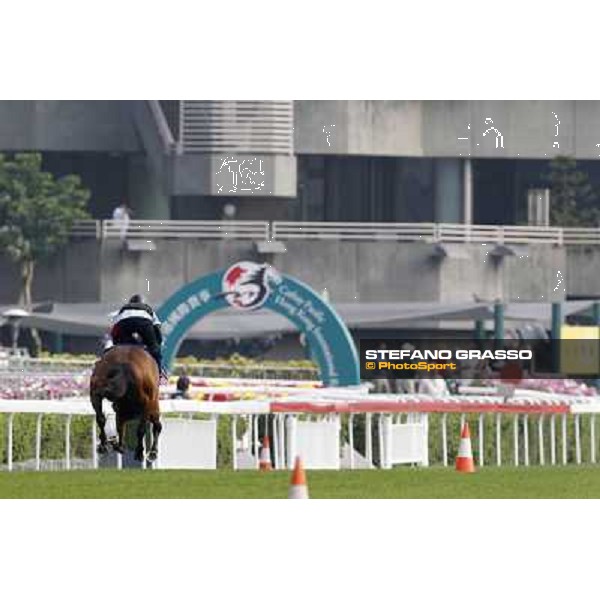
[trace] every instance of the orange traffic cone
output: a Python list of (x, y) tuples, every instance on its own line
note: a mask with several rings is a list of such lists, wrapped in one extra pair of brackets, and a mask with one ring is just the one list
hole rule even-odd
[(264, 436), (262, 446), (259, 457), (259, 470), (264, 471), (272, 471), (272, 466), (270, 454), (270, 443), (269, 436)]
[(292, 476), (288, 499), (309, 499), (308, 491), (305, 472), (300, 457), (296, 457), (294, 468)]
[(458, 454), (456, 461), (456, 471), (466, 473), (471, 473), (475, 472), (471, 443), (469, 427), (467, 422), (465, 422), (462, 430)]

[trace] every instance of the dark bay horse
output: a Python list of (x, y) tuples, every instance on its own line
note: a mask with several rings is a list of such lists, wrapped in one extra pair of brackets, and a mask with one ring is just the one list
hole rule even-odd
[(144, 458), (144, 439), (148, 421), (152, 424), (152, 445), (147, 457), (148, 461), (155, 461), (158, 451), (157, 443), (161, 430), (159, 402), (159, 374), (156, 362), (141, 346), (124, 345), (114, 347), (106, 352), (95, 364), (90, 381), (90, 400), (96, 415), (96, 421), (99, 428), (99, 439), (98, 452), (102, 454), (108, 452), (108, 442), (105, 430), (106, 418), (102, 410), (102, 400), (106, 399), (112, 402), (116, 415), (116, 422), (118, 438), (113, 447), (118, 453), (123, 453), (125, 422), (139, 418), (135, 459), (141, 462)]

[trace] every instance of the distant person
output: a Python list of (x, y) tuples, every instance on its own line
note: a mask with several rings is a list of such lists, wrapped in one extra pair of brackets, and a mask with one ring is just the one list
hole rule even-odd
[(418, 372), (416, 379), (417, 393), (431, 396), (435, 398), (445, 397), (451, 395), (447, 384), (445, 380), (438, 371), (434, 371), (429, 374), (425, 374), (424, 372)]
[(173, 398), (178, 398), (189, 399), (189, 390), (191, 382), (186, 370), (184, 368), (182, 372), (178, 378), (176, 384), (176, 390), (174, 394), (173, 393)]
[(118, 227), (120, 235), (120, 239), (124, 241), (126, 237), (129, 225), (130, 218), (131, 212), (126, 202), (122, 201), (114, 210), (112, 216), (113, 221), (115, 221)]
[[(373, 392), (377, 393), (392, 394), (395, 390), (395, 386), (393, 380), (386, 378), (376, 378), (373, 383)], [(385, 342), (381, 342), (378, 347), (378, 350), (387, 350), (387, 345)]]

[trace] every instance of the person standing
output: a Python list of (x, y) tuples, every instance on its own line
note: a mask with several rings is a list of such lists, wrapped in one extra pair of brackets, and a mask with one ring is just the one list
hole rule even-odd
[(176, 391), (172, 398), (178, 398), (189, 399), (189, 390), (191, 382), (189, 377), (185, 368), (184, 367), (181, 374), (178, 378), (176, 384)]
[(131, 212), (125, 200), (123, 200), (114, 210), (112, 216), (113, 221), (115, 221), (118, 227), (121, 241), (125, 241), (129, 224)]

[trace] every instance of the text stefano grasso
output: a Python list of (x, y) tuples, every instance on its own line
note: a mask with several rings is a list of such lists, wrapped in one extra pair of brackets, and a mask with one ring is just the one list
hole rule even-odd
[(533, 357), (533, 352), (527, 349), (517, 350), (506, 350), (502, 349), (494, 350), (475, 350), (471, 349), (467, 350), (463, 349), (451, 350), (421, 350), (415, 349), (407, 350), (369, 349), (365, 351), (365, 359), (370, 360), (450, 360), (454, 359), (463, 360), (531, 360)]

